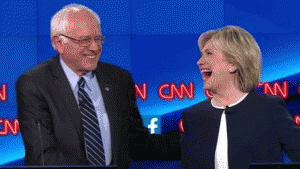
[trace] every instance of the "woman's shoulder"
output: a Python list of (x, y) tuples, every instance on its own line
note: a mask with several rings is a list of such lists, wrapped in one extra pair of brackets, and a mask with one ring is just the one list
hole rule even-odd
[(249, 101), (254, 101), (262, 105), (265, 104), (284, 103), (283, 102), (285, 101), (279, 96), (278, 96), (267, 94), (262, 93), (258, 92), (251, 92), (253, 93), (249, 93)]
[(186, 108), (183, 112), (185, 113), (183, 114), (194, 114), (199, 112), (200, 111), (202, 112), (211, 111), (212, 107), (211, 102), (212, 101), (208, 99), (206, 100), (205, 100), (201, 102), (195, 104), (191, 106)]
[(238, 105), (233, 108), (232, 111), (241, 111), (241, 110), (247, 114), (248, 113), (259, 115), (273, 114), (277, 114), (280, 112), (284, 112), (287, 110), (287, 106), (283, 99), (281, 97), (267, 94), (265, 94), (258, 92), (254, 92), (252, 93), (248, 93), (250, 94), (246, 97), (245, 101), (241, 102), (242, 103)]

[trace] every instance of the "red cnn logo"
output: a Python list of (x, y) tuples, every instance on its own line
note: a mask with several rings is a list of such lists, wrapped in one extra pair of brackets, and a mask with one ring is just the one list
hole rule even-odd
[(148, 88), (147, 83), (142, 83), (142, 88), (137, 82), (135, 85), (136, 93), (135, 95), (137, 99), (138, 97), (142, 100), (145, 101), (147, 99), (148, 95)]
[[(158, 96), (163, 100), (174, 100), (174, 99), (176, 95), (178, 99), (183, 100), (186, 95), (188, 99), (191, 100), (194, 98), (194, 83), (191, 82), (187, 85), (183, 84), (185, 83), (180, 83), (178, 87), (175, 83), (165, 83), (161, 84), (158, 88)], [(167, 94), (163, 91), (166, 89), (170, 90), (169, 91), (169, 94)]]
[(287, 99), (288, 97), (288, 83), (287, 81), (283, 81), (281, 85), (279, 82), (274, 82), (273, 84), (267, 83), (269, 82), (262, 83), (260, 82), (258, 86), (259, 88), (260, 86), (263, 90), (263, 93), (272, 95), (276, 95), (280, 96), (284, 99)]
[(0, 130), (0, 136), (7, 136), (9, 132), (14, 136), (18, 135), (19, 131), (19, 123), (18, 119), (13, 119), (11, 122), (9, 119), (5, 118), (6, 119), (0, 119), (0, 124), (2, 124), (2, 130)]
[(7, 92), (8, 94), (7, 89), (8, 91), (7, 87), (8, 89), (7, 85), (3, 84), (0, 86), (0, 101), (3, 102), (7, 101), (8, 96)]
[(204, 92), (206, 97), (209, 99), (212, 99), (213, 98), (213, 94), (210, 94), (212, 93), (208, 90), (205, 90)]
[(296, 115), (295, 115), (293, 120), (294, 120), (295, 123), (299, 126), (300, 126), (300, 115), (298, 114)]
[(184, 134), (183, 120), (181, 118), (178, 123), (179, 132), (182, 134)]

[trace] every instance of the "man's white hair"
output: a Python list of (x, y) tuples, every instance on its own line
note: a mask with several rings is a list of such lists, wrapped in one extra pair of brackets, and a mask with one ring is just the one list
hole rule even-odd
[(69, 14), (74, 12), (78, 12), (84, 10), (88, 11), (91, 14), (96, 18), (99, 24), (100, 27), (101, 25), (101, 21), (99, 15), (95, 12), (89, 8), (83, 5), (74, 3), (65, 6), (60, 10), (52, 16), (50, 25), (51, 23), (50, 36), (52, 45), (55, 50), (56, 50), (56, 48), (52, 41), (53, 36), (56, 36), (60, 34), (66, 34), (69, 22)]

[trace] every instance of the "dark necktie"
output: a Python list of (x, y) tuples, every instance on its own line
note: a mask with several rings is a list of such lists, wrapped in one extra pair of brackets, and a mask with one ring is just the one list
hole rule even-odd
[(85, 93), (84, 87), (86, 83), (83, 77), (82, 76), (78, 82), (79, 89), (78, 92), (79, 106), (81, 113), (82, 117), (83, 133), (84, 137), (87, 160), (89, 161), (89, 165), (100, 165), (105, 166), (105, 158), (103, 145), (100, 130), (98, 121), (94, 106), (90, 98), (86, 92)]

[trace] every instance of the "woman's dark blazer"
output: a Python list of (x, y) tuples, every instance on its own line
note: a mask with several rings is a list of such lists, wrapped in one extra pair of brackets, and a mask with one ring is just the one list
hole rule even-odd
[[(286, 152), (293, 162), (300, 162), (300, 127), (295, 124), (292, 119), (282, 98), (281, 97), (262, 94), (255, 91), (249, 93), (243, 101), (229, 109), (230, 113), (226, 113), (228, 144), (228, 164), (230, 169), (248, 168), (250, 163), (275, 163), (282, 162), (282, 150)], [(184, 134), (182, 140), (182, 153), (181, 168), (206, 168), (204, 169), (214, 168), (214, 158), (220, 123), (221, 116), (224, 109), (219, 109), (212, 107), (210, 100), (207, 100), (187, 109), (184, 113), (183, 118)]]

